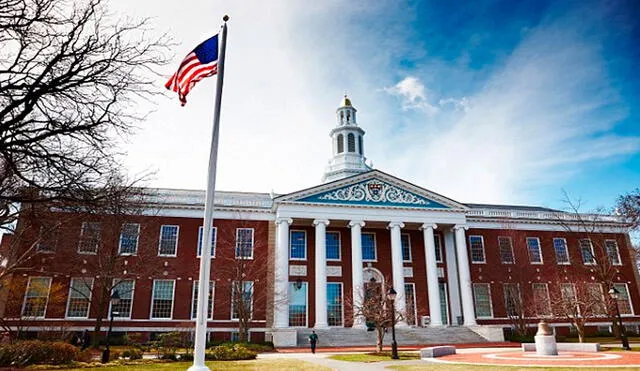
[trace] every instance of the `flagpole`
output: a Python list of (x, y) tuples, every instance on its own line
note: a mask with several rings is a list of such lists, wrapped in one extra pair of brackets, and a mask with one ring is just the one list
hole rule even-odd
[(198, 290), (198, 301), (196, 323), (196, 329), (194, 349), (194, 362), (188, 371), (204, 371), (209, 369), (205, 364), (205, 356), (206, 344), (210, 272), (212, 242), (211, 237), (211, 228), (213, 224), (213, 216), (218, 146), (222, 90), (223, 86), (226, 44), (227, 24), (229, 17), (224, 15), (221, 37), (220, 55), (217, 68), (217, 79), (214, 112), (212, 139), (209, 160), (204, 218), (202, 247), (200, 260)]

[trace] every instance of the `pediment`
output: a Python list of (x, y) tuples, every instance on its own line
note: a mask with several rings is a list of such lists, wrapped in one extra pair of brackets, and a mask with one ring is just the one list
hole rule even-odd
[(372, 171), (286, 195), (277, 198), (275, 202), (302, 203), (335, 204), (342, 205), (415, 208), (434, 209), (466, 209), (466, 206), (435, 193), (377, 170)]

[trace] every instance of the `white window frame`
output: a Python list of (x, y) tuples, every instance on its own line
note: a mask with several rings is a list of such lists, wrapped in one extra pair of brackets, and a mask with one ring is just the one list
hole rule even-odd
[[(56, 253), (57, 245), (57, 234), (52, 247), (51, 245), (50, 247), (53, 249), (49, 250), (44, 250), (40, 247), (43, 245), (43, 240), (46, 240), (45, 235), (46, 229), (45, 231), (45, 226), (40, 226), (39, 233), (39, 240), (37, 244), (35, 249), (37, 253), (46, 254), (54, 254)], [(49, 231), (48, 233), (49, 235), (53, 232)]]
[(411, 237), (409, 233), (401, 233), (401, 243), (402, 241), (402, 236), (406, 236), (408, 241), (409, 260), (405, 260), (404, 258), (404, 254), (402, 254), (403, 256), (403, 263), (412, 263), (412, 248)]
[[(301, 326), (290, 326), (290, 325), (287, 327), (294, 328), (307, 328), (309, 323), (309, 305), (310, 307), (309, 300), (309, 285), (307, 281), (301, 281), (302, 285), (302, 286), (306, 286), (305, 291), (306, 296), (305, 307), (306, 312), (305, 317), (305, 325)], [(289, 281), (288, 285), (288, 289), (292, 284), (295, 285), (297, 281)], [(287, 322), (289, 323), (291, 318), (287, 318)], [(289, 308), (290, 304), (288, 301), (287, 305)]]
[[(434, 232), (434, 244), (435, 244), (437, 248), (436, 251), (439, 252), (439, 257), (440, 259), (439, 260), (437, 254), (436, 256), (436, 263), (442, 263), (444, 262), (442, 240), (439, 234), (435, 234)], [(437, 244), (436, 242), (437, 240)]]
[[(251, 260), (254, 258), (255, 238), (255, 229), (253, 228), (236, 228), (236, 233), (235, 254), (235, 258), (238, 259), (242, 259)], [(251, 255), (247, 257), (237, 255), (238, 250), (239, 236), (240, 230), (250, 230), (251, 232)]]
[[(494, 312), (492, 302), (491, 288), (491, 284), (489, 283), (473, 283), (473, 290), (474, 307), (474, 311), (476, 315), (476, 318), (481, 319), (489, 319), (494, 318)], [(477, 305), (475, 286), (486, 286), (487, 288), (487, 293), (489, 301), (490, 315), (491, 316), (481, 316), (477, 314), (477, 309), (476, 305)]]
[[(196, 289), (199, 283), (199, 280), (192, 280), (192, 294), (190, 310), (191, 319), (193, 320), (197, 319), (197, 315), (195, 318), (193, 315), (193, 311), (196, 298)], [(212, 295), (211, 302), (211, 316), (206, 319), (210, 321), (213, 320), (214, 315), (215, 301), (215, 281), (210, 279), (209, 284), (211, 287), (211, 297)], [(197, 314), (197, 309), (196, 312)]]
[[(26, 285), (25, 294), (23, 299), (23, 303), (20, 314), (21, 318), (36, 319), (41, 319), (46, 317), (48, 302), (50, 295), (51, 288), (52, 282), (52, 277), (42, 276), (32, 276), (28, 278), (27, 287)], [(24, 311), (26, 306), (27, 298), (28, 300), (27, 294), (31, 285), (32, 279), (38, 279), (40, 278), (44, 278), (48, 279), (48, 283), (47, 292), (45, 303), (43, 310), (43, 316), (24, 316)]]
[[(123, 223), (120, 234), (119, 238), (118, 249), (118, 255), (123, 256), (136, 256), (138, 251), (139, 244), (140, 230), (140, 223)], [(129, 252), (123, 253), (122, 250), (123, 235), (124, 229), (126, 225), (133, 225), (137, 226), (137, 230), (135, 248), (135, 252), (131, 253)]]
[[(340, 285), (341, 299), (341, 321), (342, 325), (334, 326), (329, 325), (329, 328), (344, 328), (345, 326), (345, 297), (344, 286), (343, 282), (327, 282), (327, 285), (331, 284), (335, 284)], [(327, 304), (327, 318), (328, 316), (328, 302)], [(376, 245), (376, 249), (377, 251), (377, 247)], [(375, 241), (375, 236), (374, 239)]]
[[(571, 265), (571, 261), (568, 244), (565, 238), (559, 237), (553, 237), (552, 242), (556, 259), (557, 265)], [(561, 262), (558, 260), (558, 256), (555, 243), (556, 240), (561, 240), (564, 242), (564, 246), (567, 257), (567, 261), (565, 262)]]
[(545, 315), (541, 315), (537, 313), (535, 314), (540, 318), (549, 318), (554, 316), (553, 305), (551, 301), (549, 288), (548, 283), (544, 282), (532, 282), (531, 287), (534, 294), (533, 298), (535, 303), (535, 291), (534, 286), (538, 285), (546, 287), (545, 288), (546, 294), (546, 298), (548, 305), (549, 313)]
[(364, 254), (362, 254), (363, 258), (362, 261), (365, 262), (377, 262), (377, 237), (375, 232), (361, 232), (361, 242), (360, 244), (361, 252), (363, 248), (362, 243), (362, 236), (365, 235), (373, 235), (374, 251), (374, 259), (366, 259), (364, 258)]
[[(307, 254), (308, 246), (308, 241), (307, 230), (293, 229), (289, 231), (289, 260), (294, 261), (306, 261), (308, 253)], [(292, 257), (292, 253), (293, 249), (292, 250), (293, 234), (295, 232), (299, 232), (303, 233), (304, 237), (304, 257), (302, 258), (296, 258)]]
[[(326, 258), (327, 261), (337, 261), (337, 262), (341, 261), (342, 254), (341, 253), (342, 244), (341, 243), (341, 233), (338, 231), (328, 231), (327, 230), (326, 235), (331, 234), (335, 234), (339, 237), (337, 238), (338, 244), (338, 257), (337, 259), (331, 258)], [(325, 240), (325, 249), (326, 247), (326, 242)], [(326, 253), (325, 251), (325, 255), (326, 257)], [(326, 236), (325, 239), (326, 241)]]
[[(68, 296), (65, 311), (65, 319), (88, 319), (90, 314), (92, 299), (92, 292), (95, 281), (93, 278), (81, 277), (71, 277), (69, 283)], [(87, 308), (87, 312), (86, 316), (70, 316), (69, 312), (71, 300), (72, 299), (71, 295), (74, 290), (73, 285), (74, 280), (80, 280), (81, 283), (89, 287), (89, 296), (86, 298), (88, 302)], [(91, 285), (86, 285), (86, 280), (91, 279)]]
[[(413, 326), (417, 326), (418, 324), (417, 300), (416, 290), (416, 286), (414, 282), (405, 282), (405, 286), (408, 285), (412, 285), (413, 295), (414, 323), (409, 325)], [(404, 296), (405, 304), (406, 306), (406, 292), (403, 292)]]
[[(115, 318), (122, 319), (131, 319), (132, 317), (134, 300), (135, 300), (136, 279), (132, 278), (125, 278), (123, 279), (113, 279), (112, 284), (112, 292), (121, 281), (132, 281), (133, 283), (131, 290), (131, 302), (129, 306), (129, 316), (126, 317), (119, 315)], [(112, 312), (112, 304), (110, 300), (109, 302), (109, 310), (108, 314)]]
[[(78, 243), (77, 253), (79, 254), (88, 255), (97, 255), (98, 250), (99, 246), (99, 242), (101, 237), (101, 223), (99, 222), (82, 222), (81, 229), (80, 237)], [(89, 251), (81, 251), (81, 246), (83, 242), (83, 238), (85, 231), (85, 225), (89, 225), (87, 224), (97, 224), (100, 226), (99, 229), (97, 241), (93, 252)]]
[(587, 290), (587, 292), (589, 292), (588, 288), (590, 287), (588, 286), (597, 287), (597, 291), (599, 292), (602, 306), (603, 312), (602, 314), (595, 314), (592, 316), (602, 318), (607, 317), (609, 316), (608, 312), (607, 303), (607, 297), (605, 297), (603, 286), (601, 283), (589, 282), (585, 283), (585, 287)]
[[(513, 243), (513, 239), (509, 236), (498, 236), (498, 252), (500, 256), (500, 260), (501, 264), (503, 264), (512, 265), (516, 263), (515, 261), (515, 257)], [(503, 261), (502, 256), (502, 252), (500, 243), (500, 239), (507, 239), (509, 242), (511, 253), (512, 262), (507, 262)]]
[[(152, 286), (152, 294), (151, 301), (149, 318), (153, 320), (166, 321), (173, 320), (174, 314), (175, 301), (176, 279), (154, 279)], [(158, 281), (172, 281), (173, 283), (172, 301), (171, 308), (171, 318), (157, 317), (153, 317), (153, 310), (155, 298), (155, 286)]]
[(628, 284), (620, 282), (621, 283), (613, 283), (613, 288), (617, 285), (624, 285), (626, 291), (627, 297), (627, 301), (628, 301), (631, 312), (630, 314), (619, 314), (623, 317), (631, 317), (635, 316), (635, 312), (631, 298), (631, 294), (629, 290)]
[[(158, 256), (163, 257), (177, 257), (178, 248), (179, 242), (180, 230), (180, 226), (178, 225), (174, 225), (164, 224), (160, 226), (160, 230), (158, 244)], [(176, 229), (176, 238), (174, 248), (174, 253), (172, 254), (165, 254), (161, 253), (162, 242), (163, 228), (166, 227), (175, 227)]]
[[(255, 281), (246, 281), (232, 281), (232, 285), (234, 285), (238, 282), (239, 282), (244, 285), (247, 282), (251, 283), (251, 302), (250, 311), (251, 315), (250, 318), (252, 321), (254, 314), (254, 303), (255, 285)], [(235, 300), (234, 295), (235, 295), (235, 291), (232, 287), (231, 294), (231, 298), (230, 319), (233, 321), (239, 321), (239, 318), (234, 318), (234, 304)]]
[(507, 293), (509, 292), (508, 287), (515, 287), (515, 290), (517, 294), (517, 299), (522, 302), (522, 289), (519, 283), (509, 282), (504, 282), (503, 285), (503, 296), (505, 308), (505, 313), (507, 318), (509, 318), (509, 304), (508, 297)]
[[(593, 243), (590, 238), (582, 238), (578, 240), (578, 244), (583, 263), (585, 265), (596, 265), (596, 258)], [(582, 241), (588, 241), (591, 252), (591, 257), (593, 261), (591, 262), (586, 262), (584, 258), (583, 248), (582, 243)]]
[(614, 244), (616, 252), (617, 258), (617, 263), (610, 263), (615, 266), (619, 266), (623, 265), (622, 263), (622, 259), (621, 259), (619, 247), (616, 240), (614, 239), (606, 239), (604, 243), (605, 245), (605, 252), (607, 256), (607, 259), (609, 259), (608, 249), (607, 244), (608, 242), (612, 242)]
[[(198, 236), (197, 240), (201, 242), (197, 242), (196, 251), (196, 255), (199, 259), (201, 256), (202, 244), (204, 244), (204, 228), (203, 226), (199, 226), (198, 231)], [(211, 258), (215, 258), (216, 253), (217, 241), (217, 227), (213, 226), (212, 225), (211, 230), (215, 231), (214, 234), (214, 239), (212, 245), (212, 249)]]
[[(484, 237), (481, 235), (470, 235), (469, 238), (469, 247), (470, 259), (472, 264), (486, 264), (486, 253), (485, 248)], [(474, 237), (479, 237), (481, 242), (482, 248), (482, 252), (483, 260), (481, 261), (474, 261), (473, 258), (473, 249), (472, 245), (471, 240)]]
[[(543, 265), (544, 261), (540, 239), (539, 237), (525, 237), (525, 243), (527, 250), (528, 259), (530, 264), (535, 265)], [(531, 239), (537, 241), (537, 246), (539, 251), (540, 261), (538, 262), (533, 262), (532, 259), (530, 251), (529, 243), (527, 242)]]

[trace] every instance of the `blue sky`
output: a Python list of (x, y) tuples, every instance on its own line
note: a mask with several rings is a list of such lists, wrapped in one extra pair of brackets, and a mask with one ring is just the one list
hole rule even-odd
[[(175, 66), (190, 47), (211, 33), (211, 15), (231, 14), (223, 115), (218, 188), (229, 190), (290, 192), (317, 184), (331, 152), (328, 133), (335, 123), (333, 114), (341, 95), (347, 91), (359, 112), (360, 125), (367, 131), (365, 150), (375, 167), (463, 202), (518, 203), (562, 207), (562, 188), (573, 198), (581, 198), (588, 208), (611, 206), (618, 195), (640, 185), (640, 75), (635, 66), (640, 59), (640, 3), (636, 1), (354, 1), (330, 0), (314, 4), (296, 1), (244, 2), (223, 1), (211, 4), (193, 0), (187, 2), (195, 9), (196, 19), (181, 14), (181, 4), (153, 5), (113, 0), (117, 10), (154, 16), (159, 30), (171, 33), (178, 42)], [(212, 81), (195, 89), (185, 110), (172, 99), (158, 103), (157, 111), (125, 147), (131, 170), (157, 169), (153, 185), (180, 188), (204, 188), (208, 131), (210, 126)]]

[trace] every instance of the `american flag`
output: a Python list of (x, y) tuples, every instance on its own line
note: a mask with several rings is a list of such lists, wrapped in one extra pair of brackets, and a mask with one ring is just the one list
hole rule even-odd
[(164, 86), (168, 89), (177, 92), (182, 106), (186, 105), (186, 97), (195, 84), (204, 78), (212, 76), (217, 73), (218, 56), (218, 35), (215, 35), (197, 46), (192, 52), (187, 55), (181, 63), (177, 71)]

